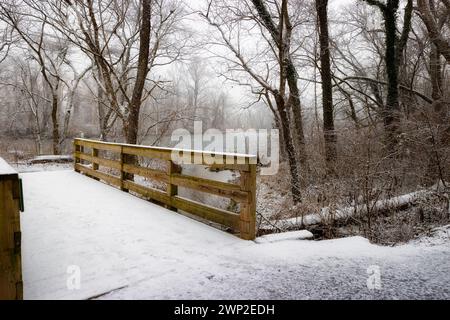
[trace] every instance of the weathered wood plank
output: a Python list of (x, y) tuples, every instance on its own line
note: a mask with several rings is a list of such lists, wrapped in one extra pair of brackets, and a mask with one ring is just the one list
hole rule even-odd
[(97, 157), (92, 156), (84, 153), (79, 152), (75, 152), (75, 154), (76, 158), (88, 161), (95, 164), (100, 165), (114, 169), (120, 170), (121, 169), (121, 165), (120, 161), (113, 160)]
[(207, 179), (179, 174), (173, 174), (170, 178), (170, 182), (175, 185), (204, 192), (227, 198), (233, 199), (237, 202), (246, 202), (250, 199), (248, 191), (242, 191), (239, 185), (228, 183)]
[(187, 199), (176, 196), (171, 197), (163, 191), (156, 189), (143, 186), (127, 180), (123, 182), (125, 188), (142, 196), (148, 199), (154, 200), (159, 202), (200, 217), (229, 227), (235, 230), (239, 230), (239, 215), (228, 211), (216, 208)]
[[(90, 148), (94, 148), (116, 152), (121, 152), (132, 155), (165, 160), (175, 160), (176, 156), (172, 159), (172, 155), (181, 153), (188, 159), (188, 163), (201, 165), (234, 168), (237, 170), (241, 168), (248, 168), (247, 164), (256, 164), (257, 157), (253, 155), (237, 154), (219, 152), (188, 150), (147, 146), (125, 144), (121, 143), (112, 143), (79, 138), (75, 140), (75, 144), (78, 145)], [(216, 163), (213, 162), (215, 159)]]
[(128, 180), (124, 180), (123, 183), (124, 187), (130, 191), (131, 191), (135, 192), (144, 197), (148, 199), (154, 200), (160, 202), (164, 204), (170, 204), (170, 197), (163, 191), (153, 188), (147, 187), (140, 185)]
[[(256, 156), (249, 155), (247, 156), (230, 156), (226, 154), (220, 153), (211, 153), (207, 151), (191, 151), (187, 150), (181, 151), (177, 149), (172, 149), (172, 160), (177, 164), (186, 164), (201, 165), (209, 167), (216, 169), (229, 170), (248, 170), (251, 163), (256, 163)], [(179, 153), (183, 154), (179, 156), (176, 155)]]
[(121, 145), (119, 144), (114, 143), (110, 143), (99, 141), (80, 139), (75, 139), (75, 144), (81, 146), (89, 148), (95, 148), (101, 150), (109, 151), (118, 153), (121, 152)]
[(132, 155), (145, 157), (153, 159), (158, 159), (165, 160), (167, 161), (171, 159), (171, 152), (169, 149), (165, 150), (161, 150), (148, 147), (141, 147), (129, 146), (125, 145), (124, 147), (123, 145), (123, 153)]
[(240, 222), (239, 226), (240, 232), (240, 238), (248, 240), (253, 240), (256, 236), (256, 174), (257, 170), (256, 165), (250, 165), (250, 172), (241, 172), (241, 190), (249, 192), (250, 195), (248, 203), (241, 203), (240, 214)]
[(100, 179), (110, 184), (117, 186), (121, 186), (121, 179), (118, 177), (113, 176), (99, 171), (94, 170), (90, 168), (80, 164), (75, 164), (75, 169), (90, 176)]
[(211, 170), (225, 170), (244, 171), (248, 171), (250, 170), (250, 166), (246, 164), (213, 164), (215, 165), (210, 165)]
[(135, 174), (143, 177), (150, 178), (155, 180), (164, 182), (168, 183), (169, 179), (167, 173), (159, 170), (132, 165), (127, 164), (123, 164), (123, 168), (122, 170), (127, 173)]
[(234, 230), (239, 230), (239, 215), (231, 212), (213, 207), (191, 200), (177, 196), (171, 197), (171, 206), (175, 207), (179, 209), (200, 217), (207, 220), (218, 223), (231, 228)]

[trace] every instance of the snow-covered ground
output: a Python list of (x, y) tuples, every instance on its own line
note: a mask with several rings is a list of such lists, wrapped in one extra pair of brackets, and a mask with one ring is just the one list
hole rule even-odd
[[(418, 242), (396, 247), (383, 247), (370, 244), (365, 238), (357, 237), (325, 241), (298, 240), (290, 235), (257, 242), (243, 240), (73, 172), (72, 170), (23, 173), (26, 212), (21, 215), (23, 238), (24, 295), (26, 299), (85, 299), (93, 297), (104, 299), (308, 299), (387, 299), (414, 298), (450, 299), (450, 240), (440, 231), (438, 242)], [(367, 282), (374, 265), (380, 269), (381, 289), (368, 289)], [(69, 286), (77, 275), (80, 270), (80, 287)]]
[(51, 171), (72, 170), (73, 168), (73, 163), (47, 163), (33, 164), (26, 162), (21, 162), (19, 163), (10, 165), (13, 167), (20, 173), (35, 172)]

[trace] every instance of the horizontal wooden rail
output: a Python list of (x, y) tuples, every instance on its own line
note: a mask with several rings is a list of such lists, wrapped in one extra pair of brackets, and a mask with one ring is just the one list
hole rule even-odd
[[(256, 157), (250, 155), (196, 151), (104, 142), (84, 139), (74, 139), (74, 146), (75, 170), (93, 178), (118, 187), (125, 191), (130, 191), (148, 199), (159, 202), (174, 210), (178, 209), (222, 225), (226, 226), (239, 233), (241, 238), (251, 240), (255, 238), (256, 228)], [(196, 177), (183, 174), (178, 165), (187, 163), (206, 166), (216, 169), (227, 169), (240, 171), (240, 182), (237, 184)], [(178, 186), (230, 199), (241, 205), (239, 214), (214, 207), (182, 197), (178, 195)], [(126, 163), (126, 155), (151, 159), (157, 159), (167, 163), (167, 170), (159, 170), (141, 166), (138, 161), (131, 163)], [(167, 184), (167, 190), (163, 191), (158, 189), (142, 185), (130, 178), (136, 175)], [(100, 171), (100, 166), (107, 169)], [(91, 149), (88, 154), (85, 149)], [(116, 170), (115, 174), (110, 172)]]

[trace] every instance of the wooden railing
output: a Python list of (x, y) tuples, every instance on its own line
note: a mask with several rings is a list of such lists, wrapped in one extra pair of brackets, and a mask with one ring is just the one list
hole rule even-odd
[(23, 299), (22, 269), (21, 260), (21, 244), (20, 215), (19, 210), (23, 210), (23, 202), (21, 188), (21, 184), (18, 173), (12, 168), (0, 157), (0, 300), (19, 300)]
[[(115, 143), (111, 143), (84, 139), (74, 139), (74, 147), (75, 171), (118, 187), (124, 191), (130, 191), (150, 200), (158, 202), (174, 210), (178, 209), (230, 228), (239, 234), (242, 239), (251, 240), (255, 238), (256, 228), (256, 160), (255, 156), (163, 148)], [(211, 167), (217, 169), (228, 169), (240, 171), (240, 183), (231, 183), (191, 176), (183, 174), (179, 165), (174, 159), (173, 153), (183, 154), (183, 159), (188, 159), (188, 163)], [(214, 207), (179, 196), (177, 187), (182, 187), (234, 200), (240, 208), (238, 213)], [(167, 164), (165, 170), (150, 168), (136, 164), (130, 164), (125, 161), (130, 155), (146, 159), (159, 159)], [(164, 190), (138, 184), (137, 179), (129, 179), (130, 175), (143, 177), (155, 181), (165, 183), (168, 187)], [(214, 158), (214, 164), (210, 160)]]

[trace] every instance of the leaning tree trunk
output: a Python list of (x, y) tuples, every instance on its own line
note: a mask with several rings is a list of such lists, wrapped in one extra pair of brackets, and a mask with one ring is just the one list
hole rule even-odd
[(320, 52), (322, 89), (323, 119), (323, 125), (325, 145), (325, 155), (327, 174), (335, 174), (335, 161), (337, 156), (336, 145), (337, 140), (334, 125), (334, 113), (332, 89), (332, 80), (330, 60), (329, 35), (328, 28), (328, 19), (327, 12), (328, 0), (316, 0), (316, 7), (318, 20), (319, 32)]
[[(280, 64), (285, 66), (286, 72), (286, 79), (288, 83), (290, 95), (288, 101), (289, 106), (283, 106), (287, 110), (292, 109), (295, 132), (295, 137), (298, 147), (299, 163), (305, 171), (307, 164), (307, 156), (305, 144), (302, 114), (300, 99), (300, 95), (297, 82), (297, 72), (289, 52), (290, 46), (289, 35), (287, 40), (283, 38), (283, 24), (277, 27), (268, 9), (264, 0), (251, 0), (256, 10), (261, 21), (270, 33), (273, 40), (280, 50)], [(281, 20), (283, 20), (286, 27), (286, 33), (289, 34), (292, 32), (292, 26), (289, 21), (289, 17), (287, 13), (287, 1), (285, 0), (282, 4)]]

